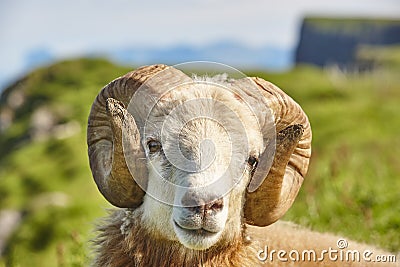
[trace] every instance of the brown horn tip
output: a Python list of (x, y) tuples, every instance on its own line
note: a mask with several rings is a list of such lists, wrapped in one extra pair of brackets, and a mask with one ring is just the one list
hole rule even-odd
[(300, 139), (303, 134), (304, 130), (304, 127), (300, 124), (297, 124), (289, 126), (281, 131), (277, 134), (277, 138), (276, 142), (280, 144), (291, 143), (295, 142), (297, 143)]
[(107, 98), (106, 103), (106, 109), (110, 114), (110, 115), (114, 116), (118, 116), (122, 114), (125, 107), (122, 102), (112, 98)]

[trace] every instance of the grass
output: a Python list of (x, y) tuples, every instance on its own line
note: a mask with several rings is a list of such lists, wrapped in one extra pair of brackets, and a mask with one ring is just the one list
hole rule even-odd
[[(100, 89), (112, 79), (128, 72), (128, 68), (113, 65), (107, 61), (91, 59), (81, 59), (63, 62), (35, 71), (13, 88), (23, 88), (26, 95), (25, 104), (16, 110), (14, 122), (0, 137), (0, 209), (12, 208), (22, 211), (24, 215), (21, 226), (11, 239), (5, 254), (0, 260), (0, 266), (87, 266), (90, 256), (89, 241), (93, 236), (92, 230), (97, 217), (104, 216), (109, 206), (99, 193), (91, 177), (86, 152), (86, 125), (91, 103)], [(313, 128), (313, 153), (310, 169), (296, 202), (284, 218), (320, 231), (330, 231), (361, 241), (372, 243), (394, 251), (400, 251), (400, 163), (398, 157), (400, 150), (400, 104), (400, 80), (397, 68), (382, 69), (372, 73), (360, 74), (353, 73), (347, 74), (332, 70), (322, 70), (307, 66), (300, 66), (286, 73), (248, 72), (249, 75), (259, 76), (275, 83), (300, 103), (308, 115)], [(77, 121), (81, 127), (78, 133), (66, 139), (53, 138), (37, 141), (31, 139), (31, 114), (44, 104), (55, 114), (58, 122)], [(9, 89), (0, 100), (0, 107), (5, 108)]]
[(342, 77), (343, 81), (337, 80), (328, 70), (324, 71), (303, 66), (289, 73), (270, 75), (257, 74), (281, 86), (300, 103), (308, 115), (313, 129), (313, 154), (309, 171), (296, 202), (284, 218), (321, 231), (331, 231), (357, 240), (376, 244), (391, 250), (398, 251), (400, 247), (400, 167), (398, 157), (400, 150), (400, 109), (400, 77), (388, 75), (389, 80), (382, 82), (379, 73), (349, 74)]

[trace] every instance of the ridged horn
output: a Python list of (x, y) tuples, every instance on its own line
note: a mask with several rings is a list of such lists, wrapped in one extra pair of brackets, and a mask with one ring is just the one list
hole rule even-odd
[(95, 181), (100, 191), (109, 202), (115, 206), (122, 207), (136, 208), (142, 203), (145, 192), (135, 181), (140, 181), (140, 184), (146, 185), (147, 173), (145, 166), (139, 166), (141, 177), (132, 177), (124, 157), (123, 136), (130, 139), (124, 140), (128, 142), (128, 150), (124, 152), (129, 154), (131, 159), (145, 158), (143, 149), (140, 143), (140, 134), (134, 117), (126, 110), (134, 93), (143, 84), (151, 77), (168, 68), (166, 65), (153, 65), (140, 68), (121, 77), (113, 81), (103, 88), (96, 98), (92, 106), (88, 120), (87, 137), (88, 151), (90, 167)]
[[(298, 193), (308, 169), (309, 161), (311, 154), (311, 140), (312, 136), (310, 124), (306, 115), (302, 109), (295, 101), (274, 85), (260, 78), (251, 78), (256, 84), (258, 88), (264, 97), (268, 106), (272, 111), (274, 117), (276, 128), (276, 149), (272, 165), (266, 177), (261, 185), (253, 192), (246, 192), (246, 201), (244, 211), (244, 216), (247, 224), (259, 226), (266, 226), (273, 223), (283, 216), (293, 203)], [(259, 165), (262, 164), (263, 155), (261, 155)]]

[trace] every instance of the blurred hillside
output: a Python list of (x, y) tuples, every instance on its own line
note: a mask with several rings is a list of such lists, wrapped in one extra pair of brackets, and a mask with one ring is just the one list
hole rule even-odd
[(88, 165), (86, 141), (86, 125), (91, 104), (99, 90), (111, 80), (127, 72), (126, 68), (116, 66), (104, 60), (80, 59), (62, 62), (45, 68), (39, 69), (26, 76), (4, 91), (0, 99), (0, 210), (11, 210), (18, 211), (22, 217), (20, 226), (10, 240), (4, 253), (6, 266), (86, 266), (85, 248), (88, 244), (88, 238), (94, 225), (94, 218), (101, 216), (108, 205), (98, 193), (96, 186), (92, 181)]
[(348, 69), (372, 69), (374, 66), (365, 61), (359, 61), (357, 57), (357, 52), (360, 46), (369, 45), (379, 46), (400, 45), (400, 20), (377, 19), (335, 18), (306, 17), (302, 23), (299, 43), (296, 52), (296, 63), (302, 63), (313, 64), (321, 67), (329, 65), (337, 65), (341, 68)]
[[(86, 148), (86, 125), (91, 104), (101, 88), (111, 80), (128, 72), (128, 68), (114, 65), (101, 59), (78, 59), (58, 63), (32, 72), (5, 90), (0, 98), (0, 214), (13, 214), (19, 224), (7, 242), (0, 262), (0, 266), (86, 266), (88, 261), (90, 240), (96, 219), (106, 214), (105, 209), (109, 207), (95, 186), (89, 169)], [(247, 74), (262, 77), (277, 84), (302, 105), (309, 117), (313, 128), (313, 152), (312, 163), (299, 197), (285, 218), (321, 231), (331, 231), (362, 241), (373, 243), (391, 250), (400, 251), (400, 172), (398, 156), (400, 151), (400, 91), (399, 62), (393, 61), (393, 53), (399, 53), (399, 49), (391, 51), (384, 48), (366, 47), (359, 54), (360, 58), (377, 62), (380, 67), (373, 72), (361, 74), (346, 74), (337, 69), (319, 69), (308, 66), (300, 66), (288, 72), (276, 74), (255, 71)]]

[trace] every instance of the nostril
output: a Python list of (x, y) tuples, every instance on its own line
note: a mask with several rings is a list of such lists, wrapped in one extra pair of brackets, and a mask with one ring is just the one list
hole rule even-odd
[(221, 198), (219, 199), (215, 201), (214, 201), (206, 206), (206, 210), (217, 211), (221, 211), (223, 208), (223, 198)]
[(221, 212), (224, 206), (224, 202), (223, 198), (219, 198), (215, 200), (209, 201), (206, 200), (210, 198), (210, 196), (205, 196), (195, 191), (187, 191), (183, 196), (181, 200), (182, 207), (189, 211), (193, 213), (200, 214), (214, 212)]

